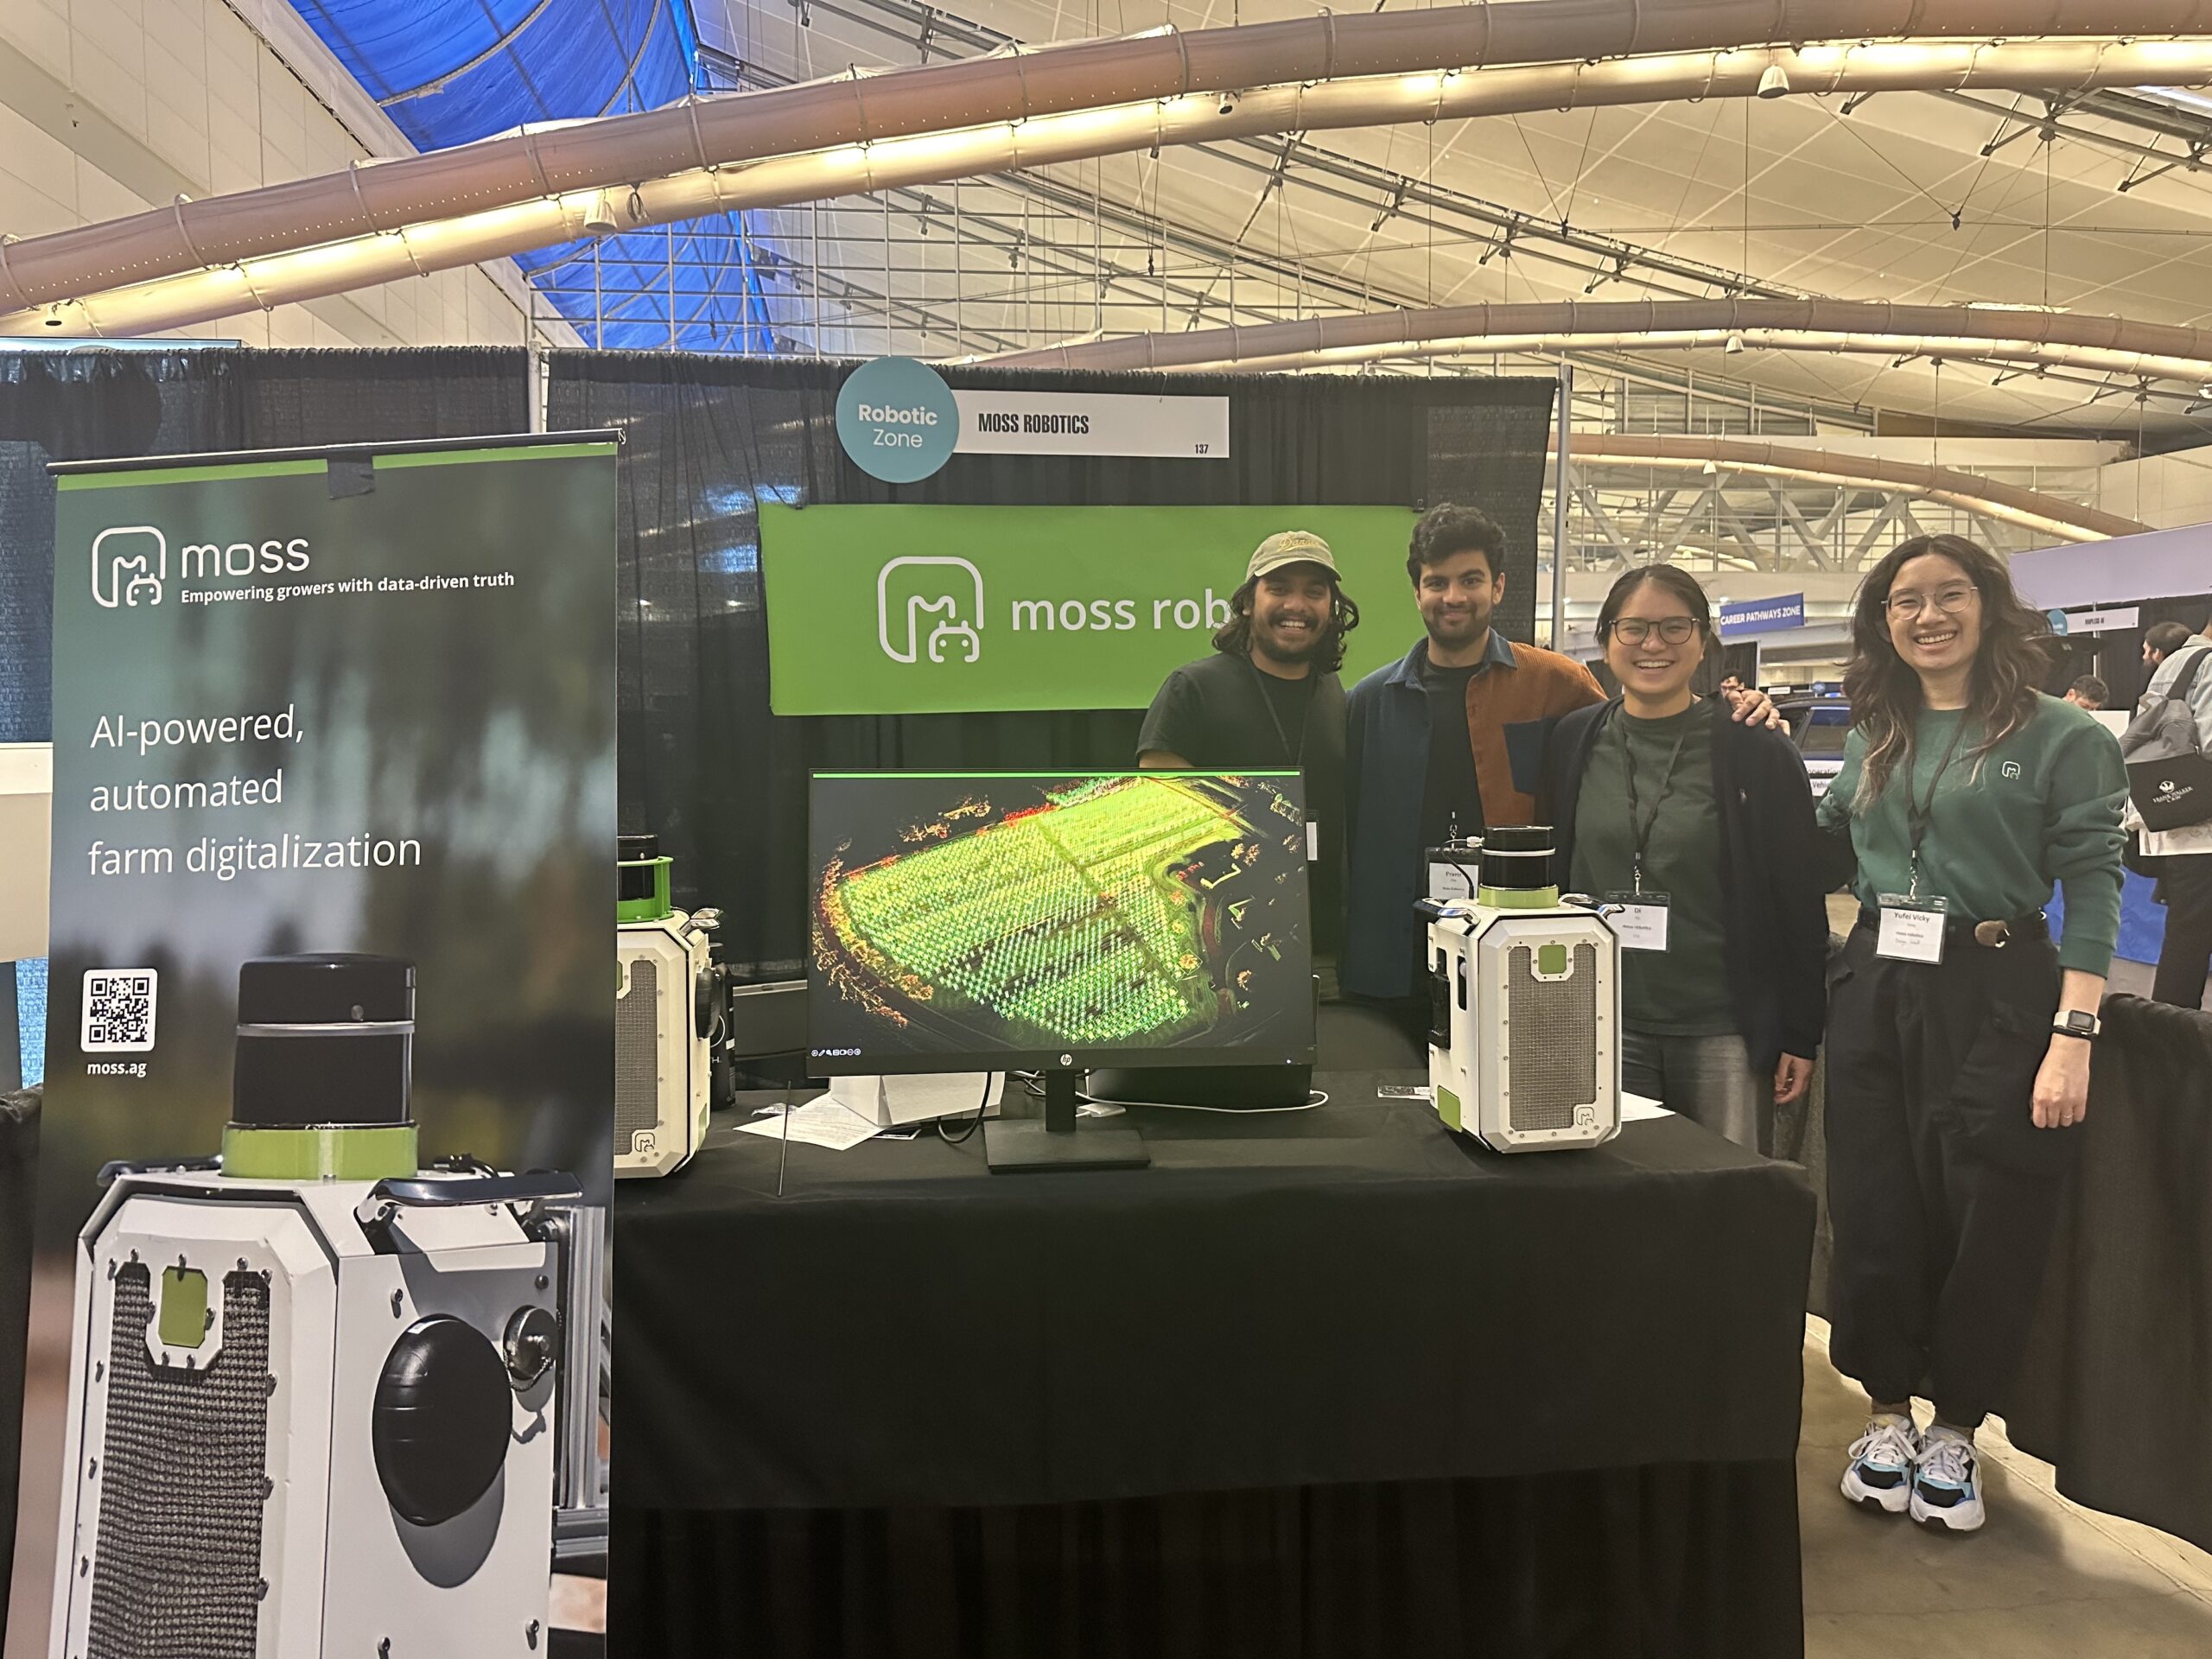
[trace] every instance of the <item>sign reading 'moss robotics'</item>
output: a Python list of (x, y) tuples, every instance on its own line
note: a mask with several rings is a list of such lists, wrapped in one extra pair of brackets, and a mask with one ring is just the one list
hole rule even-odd
[(1308, 529), (1326, 539), (1363, 620), (1347, 644), (1345, 682), (1402, 654), (1421, 629), (1404, 565), (1414, 514), (1408, 509), (1369, 506), (976, 507), (909, 505), (789, 506), (762, 503), (760, 516), (773, 710), (789, 715), (1146, 707), (1170, 669), (1208, 652), (1213, 632), (1226, 622), (1252, 549), (1278, 530)]
[(1229, 404), (1225, 397), (1148, 396), (1097, 392), (1043, 392), (992, 388), (950, 388), (932, 367), (913, 359), (886, 357), (861, 365), (841, 385), (836, 410), (839, 441), (849, 458), (868, 475), (894, 484), (915, 483), (936, 474), (954, 454), (1226, 459), (1230, 455)]

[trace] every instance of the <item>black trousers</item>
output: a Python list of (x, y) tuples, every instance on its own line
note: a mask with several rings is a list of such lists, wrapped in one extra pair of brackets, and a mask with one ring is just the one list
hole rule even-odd
[(2170, 856), (2160, 861), (2158, 868), (2168, 909), (2164, 943), (2157, 969), (2152, 995), (2157, 1001), (2193, 1009), (2202, 1007), (2212, 954), (2212, 854)]
[(1944, 1421), (1971, 1428), (1993, 1408), (2018, 1365), (2037, 1303), (2064, 1180), (2081, 1130), (2035, 1128), (2031, 1114), (2033, 1082), (2047, 1049), (2061, 982), (2054, 946), (2040, 939), (1991, 950), (1953, 936), (1940, 964), (1907, 963), (1877, 957), (1874, 929), (1862, 925), (1852, 934), (1833, 973), (1825, 1109), (1833, 1234), (1833, 1359), (1879, 1402), (1929, 1396)]

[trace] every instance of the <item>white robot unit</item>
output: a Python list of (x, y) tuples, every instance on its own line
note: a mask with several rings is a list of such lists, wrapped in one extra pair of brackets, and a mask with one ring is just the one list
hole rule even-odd
[(1618, 1134), (1620, 1086), (1618, 940), (1595, 911), (1561, 904), (1550, 876), (1550, 830), (1536, 827), (1493, 830), (1483, 841), (1480, 883), (1472, 900), (1423, 901), (1416, 907), (1426, 919), (1431, 1003), (1430, 1066), (1433, 1104), (1446, 1126), (1503, 1154), (1600, 1146)]
[(474, 1166), (417, 1173), (406, 1091), (412, 1027), (412, 965), (386, 958), (327, 956), (248, 963), (242, 971), (238, 1089), (222, 1166), (110, 1166), (108, 1188), (80, 1235), (50, 1659), (337, 1659), (337, 1656), (531, 1656), (545, 1651), (563, 1412), (569, 1408), (563, 1306), (579, 1191), (568, 1175), (505, 1176)]
[(719, 912), (703, 910), (689, 915), (671, 907), (668, 859), (658, 855), (656, 836), (620, 836), (618, 897), (614, 1171), (618, 1178), (664, 1176), (682, 1168), (705, 1142), (713, 1101), (715, 1047), (721, 1031), (719, 981), (711, 957), (711, 931), (719, 925)]

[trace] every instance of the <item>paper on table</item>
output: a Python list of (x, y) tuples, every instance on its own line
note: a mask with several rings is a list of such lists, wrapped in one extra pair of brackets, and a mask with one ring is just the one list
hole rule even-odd
[(1620, 1118), (1624, 1122), (1662, 1118), (1674, 1114), (1657, 1101), (1624, 1090), (1620, 1097)]
[(785, 1134), (785, 1115), (789, 1114), (788, 1135), (791, 1141), (823, 1147), (836, 1151), (847, 1150), (876, 1135), (880, 1126), (825, 1096), (794, 1108), (770, 1108), (765, 1115), (739, 1127), (741, 1131), (780, 1141)]

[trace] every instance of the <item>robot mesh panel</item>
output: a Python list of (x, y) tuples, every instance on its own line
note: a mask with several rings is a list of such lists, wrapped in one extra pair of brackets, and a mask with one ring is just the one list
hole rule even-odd
[(619, 1001), (616, 1012), (615, 1144), (618, 1155), (630, 1154), (635, 1133), (658, 1129), (659, 1106), (659, 1071), (658, 1012), (658, 963), (646, 957), (633, 957), (629, 965), (629, 993)]
[(1597, 1095), (1596, 1036), (1598, 982), (1596, 947), (1587, 941), (1573, 946), (1572, 973), (1565, 979), (1548, 982), (1534, 975), (1534, 946), (1514, 944), (1508, 951), (1508, 1015), (1512, 1033), (1509, 1122), (1513, 1130), (1527, 1132), (1571, 1128), (1577, 1108), (1594, 1104)]
[(269, 1287), (257, 1274), (232, 1273), (224, 1281), (223, 1351), (204, 1371), (158, 1366), (145, 1344), (153, 1310), (149, 1268), (134, 1262), (117, 1273), (108, 1367), (105, 1443), (97, 1475), (99, 1524), (86, 1659), (255, 1659), (257, 1642), (270, 1376)]

